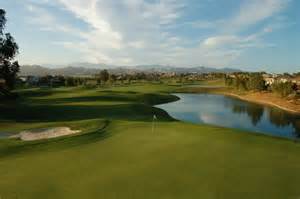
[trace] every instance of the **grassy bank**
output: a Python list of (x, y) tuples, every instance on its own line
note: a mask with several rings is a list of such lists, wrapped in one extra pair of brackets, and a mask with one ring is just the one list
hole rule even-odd
[[(151, 106), (154, 104), (172, 101), (178, 99), (167, 92), (173, 92), (176, 86), (146, 84), (133, 86), (91, 89), (79, 88), (37, 89), (20, 90), (21, 97), (16, 103), (1, 103), (0, 132), (14, 133), (24, 129), (37, 128), (52, 126), (69, 126), (74, 129), (79, 129), (84, 132), (79, 135), (54, 139), (46, 141), (24, 142), (16, 140), (0, 140), (0, 197), (5, 198), (136, 198), (272, 198), (298, 198), (300, 194), (298, 186), (300, 182), (300, 145), (291, 141), (256, 135), (241, 131), (203, 125), (196, 125), (175, 121), (165, 112)], [(157, 114), (158, 120), (154, 132), (152, 132), (152, 115)]]

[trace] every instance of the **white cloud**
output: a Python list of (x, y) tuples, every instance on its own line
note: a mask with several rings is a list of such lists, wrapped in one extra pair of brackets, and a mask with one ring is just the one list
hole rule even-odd
[(247, 0), (249, 1), (244, 1), (244, 2), (241, 6), (238, 13), (232, 18), (230, 23), (226, 25), (230, 28), (242, 28), (257, 24), (258, 23), (273, 16), (283, 10), (287, 5), (290, 0)]
[(134, 42), (129, 42), (128, 45), (128, 47), (131, 47), (141, 49), (145, 47), (145, 42), (143, 41), (132, 41)]
[(28, 4), (30, 5), (27, 5), (27, 9), (31, 14), (31, 16), (27, 18), (27, 23), (35, 25), (38, 25), (40, 30), (46, 31), (50, 31), (54, 32), (58, 31), (72, 34), (76, 34), (81, 31), (67, 24), (64, 24), (60, 22), (59, 21), (54, 15), (49, 12), (44, 8), (32, 4)]
[(209, 37), (207, 38), (201, 43), (201, 47), (210, 49), (217, 48), (217, 49), (222, 48), (228, 49), (233, 48), (237, 48), (241, 49), (251, 47), (263, 47), (262, 37), (267, 34), (273, 32), (273, 30), (272, 26), (267, 26), (262, 29), (262, 30), (255, 33), (243, 36), (233, 35), (221, 35)]
[(239, 43), (241, 39), (236, 36), (232, 35), (220, 35), (222, 36), (208, 37), (208, 38), (204, 40), (203, 45), (204, 46), (209, 48), (216, 47), (228, 44), (232, 44)]
[[(97, 60), (100, 60), (105, 54), (106, 59), (102, 61), (113, 60), (112, 62), (122, 61), (122, 63), (116, 63), (116, 64), (140, 62), (150, 62), (154, 59), (160, 59), (156, 52), (160, 52), (161, 56), (166, 53), (165, 48), (169, 47), (179, 41), (179, 37), (170, 37), (162, 32), (163, 27), (172, 24), (180, 15), (180, 11), (185, 5), (174, 0), (163, 0), (155, 2), (151, 2), (139, 0), (107, 1), (95, 0), (81, 1), (83, 0), (59, 0), (66, 10), (73, 14), (79, 19), (87, 23), (92, 28), (81, 32), (82, 38), (86, 44), (84, 48), (92, 49), (102, 54)], [(147, 57), (140, 52), (136, 52), (142, 48), (147, 55)], [(87, 53), (92, 50), (86, 50)], [(97, 54), (93, 53), (97, 58)], [(155, 53), (150, 52), (155, 50)]]
[[(285, 8), (289, 0), (246, 0), (232, 16), (228, 18), (224, 18), (214, 21), (203, 21), (200, 19), (184, 24), (200, 29), (211, 29), (215, 33), (212, 35), (206, 35), (200, 40), (185, 38), (174, 30), (178, 25), (178, 21), (183, 15), (187, 5), (186, 0), (159, 0), (155, 1), (141, 0), (118, 0), (114, 1), (102, 0), (52, 0), (51, 5), (68, 12), (68, 14), (85, 23), (89, 27), (83, 29), (62, 22), (56, 18), (55, 14), (43, 7), (43, 4), (48, 5), (51, 1), (44, 0), (27, 7), (34, 16), (28, 21), (37, 25), (44, 30), (62, 32), (79, 36), (79, 41), (67, 41), (55, 42), (69, 50), (74, 50), (82, 54), (79, 61), (87, 61), (95, 63), (127, 64), (156, 63), (166, 64), (197, 65), (224, 65), (228, 64), (238, 57), (247, 48), (270, 46), (262, 41), (265, 35), (272, 32), (276, 29), (275, 25), (267, 25), (261, 30), (246, 34), (241, 34), (244, 30), (256, 25), (272, 17), (277, 14)], [(34, 3), (37, 0), (27, 0)]]
[[(272, 47), (276, 44), (270, 44), (263, 41), (263, 37), (280, 27), (278, 23), (273, 22), (264, 26), (261, 30), (255, 28), (255, 32), (244, 34), (240, 34), (245, 30), (265, 21), (265, 20), (274, 16), (284, 9), (290, 0), (247, 0), (241, 5), (237, 13), (227, 19), (222, 19), (211, 22), (196, 21), (195, 23), (191, 23), (195, 28), (198, 24), (200, 28), (215, 28), (218, 34), (206, 37), (200, 44), (199, 48), (197, 48), (196, 52), (201, 52), (206, 59), (207, 60), (222, 60), (220, 64), (227, 64), (236, 59), (246, 50), (250, 48), (255, 48)], [(215, 63), (216, 61), (212, 61), (211, 63)]]
[(210, 29), (217, 28), (218, 24), (222, 21), (213, 21), (215, 22), (209, 21), (198, 20), (196, 21), (187, 22), (185, 25), (190, 25), (194, 28), (205, 29)]

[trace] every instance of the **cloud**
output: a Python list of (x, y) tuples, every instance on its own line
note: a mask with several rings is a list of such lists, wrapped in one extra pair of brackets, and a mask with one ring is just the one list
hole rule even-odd
[[(27, 23), (35, 25), (37, 25), (41, 31), (46, 31), (57, 32), (55, 31), (63, 32), (72, 34), (76, 34), (81, 31), (67, 24), (64, 24), (59, 21), (54, 15), (49, 12), (44, 8), (33, 4), (29, 4), (26, 8), (31, 13), (31, 17), (27, 17)], [(46, 2), (48, 1), (44, 1), (44, 3)]]
[(222, 35), (220, 36), (209, 37), (207, 38), (203, 41), (203, 46), (210, 48), (217, 47), (222, 45), (231, 44), (239, 43), (241, 39), (236, 36), (232, 35)]
[[(27, 22), (36, 25), (44, 31), (60, 32), (77, 36), (79, 40), (59, 41), (54, 42), (70, 51), (76, 51), (82, 54), (79, 61), (87, 61), (95, 63), (128, 64), (150, 64), (154, 63), (184, 65), (226, 65), (238, 58), (246, 49), (271, 46), (263, 41), (263, 37), (271, 33), (279, 27), (276, 23), (272, 23), (245, 33), (245, 29), (249, 29), (273, 17), (282, 11), (288, 4), (290, 0), (245, 0), (233, 14), (227, 18), (221, 18), (214, 21), (206, 21), (199, 19), (182, 23), (182, 19), (188, 14), (186, 10), (189, 5), (187, 0), (159, 0), (155, 1), (143, 0), (120, 0), (116, 1), (98, 0), (58, 0), (48, 1), (26, 0), (31, 2), (27, 9), (32, 15)], [(47, 9), (47, 5), (65, 12), (77, 20), (86, 24), (84, 28), (59, 20), (54, 13)], [(188, 38), (177, 30), (191, 27), (195, 31), (201, 33), (198, 29), (210, 29), (210, 34), (201, 35), (195, 38)]]
[[(164, 27), (174, 23), (180, 16), (180, 10), (184, 8), (184, 4), (174, 0), (163, 0), (155, 2), (151, 2), (138, 0), (111, 1), (91, 0), (85, 1), (79, 0), (59, 0), (65, 9), (76, 17), (89, 25), (90, 29), (81, 33), (84, 44), (84, 48), (89, 48), (84, 51), (89, 52), (94, 49), (102, 55), (98, 58), (97, 54), (93, 53), (96, 57), (99, 62), (103, 56), (107, 58), (102, 61), (113, 60), (113, 63), (122, 59), (125, 63), (134, 62), (150, 61), (153, 59), (160, 59), (159, 55), (150, 51), (161, 52), (161, 55), (167, 53), (165, 49), (171, 46), (180, 39), (176, 37), (171, 37), (163, 31)], [(135, 51), (142, 48), (148, 57), (139, 52)]]
[(206, 29), (213, 29), (217, 28), (218, 24), (220, 24), (220, 21), (210, 21), (196, 20), (198, 21), (193, 21), (185, 23), (185, 25), (189, 25), (193, 27), (193, 28)]
[(134, 42), (129, 42), (128, 45), (128, 47), (133, 47), (134, 48), (141, 49), (145, 47), (145, 42), (143, 41), (132, 41)]
[(228, 27), (233, 29), (238, 28), (236, 29), (246, 28), (252, 25), (254, 25), (267, 19), (273, 16), (283, 10), (288, 4), (290, 0), (249, 0), (247, 1), (243, 1), (245, 2), (241, 5), (239, 10), (237, 14), (231, 19), (229, 24), (227, 24)]
[[(248, 0), (241, 4), (237, 12), (227, 19), (220, 19), (212, 22), (198, 21), (191, 23), (194, 27), (203, 28), (213, 28), (217, 34), (205, 38), (200, 42), (200, 46), (193, 51), (202, 53), (206, 60), (222, 60), (220, 64), (227, 64), (238, 58), (242, 53), (251, 48), (259, 48), (272, 47), (276, 44), (267, 43), (262, 40), (266, 35), (281, 27), (285, 21), (276, 19), (270, 23), (264, 24), (262, 29), (254, 28), (254, 31), (249, 31), (245, 34), (245, 29), (250, 29), (262, 23), (267, 19), (273, 17), (285, 8), (289, 2), (289, 0)], [(215, 63), (215, 61), (210, 63)]]
[(224, 47), (227, 49), (231, 47), (236, 48), (260, 47), (263, 47), (263, 43), (261, 39), (264, 35), (271, 33), (274, 30), (272, 26), (266, 26), (261, 30), (252, 34), (242, 36), (234, 35), (221, 35), (209, 37), (204, 40), (201, 44), (202, 47), (211, 49), (216, 48), (220, 48)]
[(60, 45), (67, 49), (71, 51), (75, 50), (80, 52), (82, 56), (82, 60), (86, 61), (90, 63), (103, 63), (101, 62), (108, 63), (113, 63), (113, 60), (109, 57), (107, 55), (103, 54), (92, 47), (87, 44), (89, 43), (83, 42), (57, 42), (54, 44)]

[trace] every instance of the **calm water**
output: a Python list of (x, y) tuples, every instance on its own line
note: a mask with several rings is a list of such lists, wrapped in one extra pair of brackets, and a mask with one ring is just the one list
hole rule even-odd
[(207, 94), (176, 94), (181, 100), (174, 102), (156, 106), (163, 109), (169, 113), (173, 118), (194, 123), (205, 124), (209, 124), (232, 128), (242, 129), (265, 134), (282, 137), (291, 138), (299, 137), (300, 133), (300, 116), (291, 114), (285, 111), (279, 109), (247, 102), (237, 99), (221, 95)]
[(7, 138), (8, 138), (13, 135), (9, 133), (0, 132), (0, 139)]

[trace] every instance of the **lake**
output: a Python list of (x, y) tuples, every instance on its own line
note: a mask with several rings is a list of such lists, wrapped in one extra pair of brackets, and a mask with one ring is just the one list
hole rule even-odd
[(7, 138), (8, 138), (14, 134), (8, 133), (0, 132), (0, 139)]
[(181, 99), (178, 101), (156, 106), (168, 112), (173, 118), (184, 121), (200, 124), (209, 124), (224, 127), (226, 127), (247, 130), (253, 132), (265, 134), (280, 137), (294, 139), (300, 136), (300, 115), (296, 115), (280, 109), (244, 101), (231, 97), (213, 94), (174, 94)]

